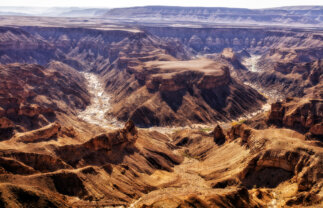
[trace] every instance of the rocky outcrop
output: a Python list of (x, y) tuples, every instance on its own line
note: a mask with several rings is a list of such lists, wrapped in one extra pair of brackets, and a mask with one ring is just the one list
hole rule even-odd
[(89, 141), (83, 144), (83, 147), (92, 151), (96, 151), (101, 149), (105, 149), (110, 150), (114, 146), (122, 144), (125, 146), (135, 143), (138, 137), (138, 133), (133, 121), (129, 121), (125, 124), (124, 128), (118, 131), (113, 132), (106, 134), (102, 134), (95, 137)]
[(224, 48), (220, 55), (220, 57), (230, 62), (234, 68), (234, 69), (239, 70), (246, 70), (246, 68), (245, 66), (241, 64), (241, 62), (243, 59), (244, 58), (250, 56), (250, 55), (247, 51), (243, 50), (242, 51), (238, 53), (234, 52), (232, 48)]
[(306, 99), (290, 98), (283, 102), (278, 102), (273, 104), (270, 113), (269, 113), (267, 122), (270, 124), (274, 124), (279, 126), (283, 126), (289, 128), (302, 132), (308, 132), (312, 135), (322, 137), (322, 124), (321, 122), (323, 118), (322, 112), (323, 110), (323, 101), (320, 99)]
[(251, 136), (253, 129), (248, 126), (244, 124), (238, 124), (233, 126), (232, 126), (229, 132), (229, 138), (232, 140), (234, 140), (238, 138), (242, 138), (241, 139), (242, 144), (244, 144), (248, 142), (248, 138)]
[(221, 145), (225, 143), (226, 139), (226, 137), (224, 133), (223, 132), (222, 128), (218, 125), (214, 128), (213, 132), (214, 138), (215, 143), (219, 145)]
[[(255, 185), (262, 187), (264, 186), (273, 188), (282, 182), (289, 179), (293, 178), (292, 180), (297, 182), (299, 192), (312, 190), (314, 184), (320, 184), (320, 175), (319, 171), (320, 162), (318, 161), (323, 158), (318, 159), (314, 157), (310, 154), (300, 149), (294, 151), (278, 151), (270, 150), (260, 153), (250, 161), (247, 167), (243, 170), (239, 176), (242, 183), (246, 186), (250, 188)], [(274, 174), (278, 176), (273, 180), (272, 176)], [(257, 177), (262, 174), (262, 178)]]
[(258, 207), (264, 205), (258, 201), (253, 199), (253, 198), (246, 188), (238, 188), (240, 189), (231, 190), (227, 192), (200, 195), (193, 193), (187, 196), (176, 196), (176, 195), (171, 198), (160, 198), (155, 200), (154, 203), (148, 204), (143, 203), (138, 207), (147, 208), (157, 208), (161, 206), (172, 207), (197, 207), (201, 208), (216, 207)]
[(278, 102), (271, 104), (271, 110), (268, 116), (268, 122), (271, 123), (275, 123), (277, 125), (281, 126), (284, 116), (285, 112), (285, 108), (283, 106), (282, 102)]
[(90, 101), (90, 97), (86, 89), (84, 78), (74, 69), (63, 64), (53, 63), (46, 68), (38, 65), (18, 64), (0, 65), (1, 72), (0, 73), (0, 100), (1, 114), (12, 121), (15, 125), (19, 125), (20, 131), (30, 130), (42, 127), (54, 121), (56, 118), (55, 112), (63, 112), (69, 114), (75, 113), (79, 109), (83, 109)]
[(0, 196), (0, 205), (3, 207), (24, 207), (28, 206), (35, 207), (44, 207), (61, 208), (65, 208), (69, 207), (61, 196), (51, 194), (51, 193), (41, 191), (36, 188), (32, 187), (25, 186), (20, 184), (16, 184), (18, 185), (4, 183), (0, 185), (0, 193), (2, 193)]
[[(117, 73), (114, 69), (106, 73), (107, 89), (118, 94), (113, 100), (112, 109), (105, 115), (108, 117), (116, 117), (120, 120), (125, 120), (129, 119), (133, 120), (136, 124), (144, 127), (156, 125), (186, 125), (194, 123), (211, 122), (222, 120), (229, 120), (240, 115), (244, 112), (258, 108), (265, 99), (259, 94), (251, 88), (245, 86), (231, 78), (228, 66), (216, 62), (210, 59), (201, 58), (199, 59), (186, 61), (174, 60), (174, 58), (167, 61), (156, 60), (144, 63), (140, 66), (134, 67), (130, 74), (124, 70)], [(119, 83), (121, 74), (126, 78), (122, 84), (121, 88), (117, 88), (111, 84)], [(142, 75), (138, 81), (137, 73)], [(132, 84), (123, 84), (128, 82)], [(145, 70), (141, 70), (143, 66)]]
[(19, 108), (18, 115), (23, 116), (32, 117), (37, 116), (41, 113), (41, 109), (39, 105), (35, 104), (26, 105), (22, 104), (21, 105)]
[[(180, 163), (181, 159), (176, 156), (165, 148), (161, 146), (159, 150), (156, 145), (152, 144), (143, 150), (139, 148), (137, 144), (138, 140), (149, 139), (150, 136), (145, 134), (140, 134), (132, 121), (127, 121), (123, 129), (113, 131), (96, 136), (84, 143), (79, 145), (67, 145), (59, 147), (55, 150), (56, 154), (66, 162), (74, 167), (83, 167), (87, 165), (98, 165), (103, 166), (110, 163), (114, 164), (118, 164), (125, 160), (128, 157), (137, 157), (135, 153), (139, 151), (143, 157), (139, 157), (137, 162), (148, 172), (157, 169), (171, 170), (171, 167), (175, 164)], [(135, 169), (139, 167), (135, 164), (129, 163), (134, 166)]]
[(13, 174), (26, 175), (33, 174), (37, 173), (37, 171), (21, 162), (18, 161), (14, 159), (4, 157), (0, 157), (0, 174)]
[(40, 142), (47, 141), (49, 140), (54, 138), (52, 137), (57, 137), (58, 132), (59, 132), (61, 127), (58, 123), (54, 122), (55, 123), (52, 123), (39, 129), (22, 133), (17, 133), (15, 136), (18, 142), (29, 143), (36, 142)]
[(15, 126), (13, 122), (7, 118), (5, 117), (0, 117), (0, 135), (1, 139), (0, 140), (7, 139), (11, 138), (13, 136), (14, 132), (14, 128)]
[(323, 123), (321, 122), (322, 123), (314, 124), (314, 125), (310, 127), (309, 131), (312, 135), (321, 136), (323, 135)]
[(196, 87), (200, 89), (204, 89), (206, 90), (215, 88), (220, 86), (225, 85), (230, 83), (231, 79), (228, 67), (223, 66), (221, 67), (214, 68), (215, 72), (217, 68), (221, 69), (216, 73), (204, 73), (201, 69), (201, 71), (190, 70), (184, 71), (178, 73), (174, 72), (169, 76), (162, 73), (160, 74), (153, 74), (152, 78), (147, 78), (146, 85), (147, 89), (155, 91), (166, 92), (174, 92), (187, 89)]
[(48, 63), (52, 59), (60, 60), (65, 58), (65, 55), (53, 45), (49, 43), (44, 39), (38, 38), (27, 32), (19, 28), (7, 27), (0, 27), (0, 63), (3, 64), (16, 63), (41, 64), (43, 65)]
[(3, 150), (1, 151), (0, 152), (0, 156), (4, 158), (4, 160), (16, 160), (12, 163), (20, 164), (22, 166), (21, 169), (29, 169), (28, 174), (31, 174), (30, 170), (34, 170), (33, 172), (39, 171), (40, 172), (50, 172), (62, 169), (68, 169), (72, 168), (63, 161), (58, 158), (54, 157), (50, 155), (34, 153), (23, 152), (11, 150), (7, 151)]
[(198, 84), (199, 88), (207, 90), (210, 90), (218, 87), (221, 86), (230, 84), (231, 80), (229, 69), (228, 67), (224, 66), (220, 69), (222, 69), (222, 73), (220, 74), (207, 74), (201, 78), (198, 82)]
[(14, 123), (12, 121), (5, 117), (1, 117), (0, 120), (0, 129), (5, 129), (12, 128), (14, 127)]
[(274, 65), (272, 66), (276, 71), (280, 71), (281, 73), (286, 74), (290, 73), (294, 70), (300, 72), (299, 69), (297, 70), (295, 66), (295, 63), (309, 63), (314, 62), (323, 58), (322, 54), (323, 50), (323, 48), (319, 46), (318, 47), (308, 48), (309, 47), (289, 48), (275, 48), (271, 49), (260, 58), (260, 65), (264, 63), (261, 62), (270, 62)]
[[(141, 55), (146, 54), (151, 55), (151, 52), (158, 52), (161, 54), (168, 54), (180, 58), (188, 58), (190, 52), (184, 48), (182, 44), (170, 41), (164, 41), (143, 31), (137, 29), (133, 30), (118, 30), (106, 30), (79, 28), (49, 27), (23, 27), (26, 31), (35, 37), (39, 37), (64, 52), (65, 57), (58, 59), (52, 58), (55, 60), (61, 61), (75, 68), (100, 72), (111, 66), (116, 60), (120, 60), (118, 64), (119, 68), (136, 65), (136, 61), (129, 61), (129, 59), (137, 58), (145, 61), (150, 58), (155, 59), (152, 57), (144, 57)], [(126, 58), (124, 61), (121, 59)]]
[(250, 82), (260, 86), (267, 91), (275, 91), (276, 96), (280, 94), (289, 97), (303, 97), (306, 95), (310, 96), (314, 98), (319, 98), (321, 97), (320, 93), (313, 93), (314, 90), (312, 88), (318, 87), (319, 90), (322, 85), (323, 81), (323, 63), (320, 59), (323, 57), (317, 58), (313, 58), (313, 60), (308, 60), (308, 62), (293, 62), (288, 60), (277, 60), (271, 56), (268, 60), (264, 60), (260, 59), (260, 62), (258, 62), (257, 67), (260, 73), (249, 73), (246, 79)]

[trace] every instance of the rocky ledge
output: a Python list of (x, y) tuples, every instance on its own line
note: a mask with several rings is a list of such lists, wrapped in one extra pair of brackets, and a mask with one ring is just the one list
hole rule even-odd
[(323, 111), (323, 99), (307, 99), (293, 98), (289, 98), (282, 102), (277, 102), (272, 104), (271, 110), (269, 113), (267, 123), (276, 125), (277, 126), (282, 126), (296, 130), (303, 133), (307, 133), (308, 138), (314, 137), (322, 139), (323, 133), (323, 121), (322, 123), (323, 117), (322, 113)]

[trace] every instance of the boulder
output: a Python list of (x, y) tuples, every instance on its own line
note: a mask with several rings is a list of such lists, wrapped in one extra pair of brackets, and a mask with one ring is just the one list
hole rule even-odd
[(213, 134), (215, 143), (219, 145), (221, 145), (225, 143), (226, 139), (226, 138), (221, 127), (218, 124), (214, 129)]

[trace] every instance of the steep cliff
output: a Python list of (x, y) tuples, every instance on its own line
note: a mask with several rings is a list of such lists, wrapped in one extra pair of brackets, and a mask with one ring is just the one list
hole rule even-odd
[[(4, 117), (10, 120), (15, 124), (15, 128), (19, 131), (38, 128), (48, 124), (56, 119), (55, 116), (55, 112), (62, 112), (66, 114), (75, 114), (77, 110), (85, 108), (90, 102), (90, 97), (86, 88), (84, 78), (74, 69), (61, 63), (56, 62), (52, 62), (46, 68), (39, 65), (29, 64), (18, 64), (0, 65), (0, 87), (0, 105), (2, 110), (1, 117)], [(13, 127), (7, 125), (7, 129)]]
[(224, 65), (219, 65), (212, 60), (203, 58), (189, 61), (181, 61), (172, 59), (164, 60), (160, 58), (160, 60), (150, 61), (138, 64), (134, 66), (128, 66), (120, 72), (128, 79), (123, 81), (122, 87), (116, 88), (115, 84), (122, 81), (120, 73), (115, 68), (109, 71), (104, 75), (107, 81), (107, 89), (119, 95), (113, 98), (112, 110), (107, 113), (107, 117), (111, 116), (116, 117), (120, 120), (126, 120), (130, 118), (137, 124), (142, 126), (163, 125), (161, 126), (174, 125), (185, 125), (195, 123), (209, 123), (220, 120), (229, 120), (240, 116), (248, 112), (259, 108), (266, 99), (250, 87), (241, 84), (231, 78), (228, 67)]
[(323, 132), (323, 126), (322, 122), (323, 118), (322, 111), (323, 113), (323, 103), (322, 99), (304, 99), (290, 98), (283, 102), (279, 102), (272, 104), (271, 110), (268, 116), (268, 124), (274, 124), (278, 126), (282, 126), (296, 130), (303, 133), (309, 132), (307, 134), (307, 138), (315, 137), (313, 138), (318, 138), (322, 140)]

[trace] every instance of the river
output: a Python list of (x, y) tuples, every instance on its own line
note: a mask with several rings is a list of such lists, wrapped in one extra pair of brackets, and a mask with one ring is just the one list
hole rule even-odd
[(88, 84), (88, 90), (92, 97), (91, 99), (91, 103), (85, 110), (80, 112), (78, 116), (80, 118), (89, 123), (97, 125), (108, 128), (119, 128), (123, 126), (122, 123), (113, 118), (108, 120), (105, 116), (105, 112), (106, 112), (111, 108), (110, 99), (110, 95), (105, 92), (103, 83), (100, 80), (97, 74), (86, 72), (82, 72), (82, 73)]

